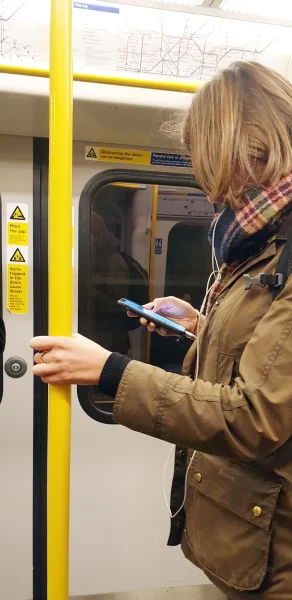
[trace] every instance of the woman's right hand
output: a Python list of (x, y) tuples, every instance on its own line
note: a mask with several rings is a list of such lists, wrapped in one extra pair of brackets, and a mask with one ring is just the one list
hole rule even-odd
[[(187, 302), (178, 298), (171, 296), (168, 297), (158, 298), (143, 306), (147, 309), (151, 310), (163, 316), (171, 319), (177, 323), (184, 326), (189, 331), (197, 335), (199, 312)], [(157, 328), (154, 323), (148, 323), (145, 318), (140, 318), (140, 322), (143, 326), (147, 326), (148, 331), (151, 332), (157, 331), (162, 336), (175, 336), (176, 334), (164, 328)], [(205, 317), (201, 314), (200, 321), (200, 328), (202, 327)], [(137, 316), (132, 313), (128, 313), (128, 316)]]

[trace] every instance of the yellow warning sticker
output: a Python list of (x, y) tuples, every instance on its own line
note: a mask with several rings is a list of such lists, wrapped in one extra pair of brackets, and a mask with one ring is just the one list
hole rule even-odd
[(8, 309), (11, 313), (20, 314), (26, 314), (28, 311), (28, 266), (23, 264), (17, 264), (13, 265), (9, 264), (8, 267)]
[(7, 303), (7, 307), (10, 312), (14, 314), (24, 314), (28, 313), (29, 294), (28, 293), (29, 288), (28, 281), (29, 276), (28, 257), (29, 224), (28, 221), (28, 205), (24, 203), (11, 202), (7, 204)]
[(22, 211), (19, 206), (16, 206), (11, 215), (10, 219), (13, 220), (20, 220), (24, 221), (25, 219), (25, 217)]
[(26, 247), (18, 248), (20, 247), (7, 246), (8, 267), (7, 290), (7, 307), (10, 312), (16, 314), (26, 314), (28, 311), (28, 248)]
[(86, 155), (86, 158), (97, 159), (97, 156), (95, 151), (93, 147), (92, 146)]
[(28, 245), (28, 223), (13, 222), (9, 221), (8, 224), (7, 236), (9, 245), (13, 245), (26, 246)]
[(92, 147), (86, 146), (85, 153), (85, 159), (106, 162), (136, 164), (150, 164), (151, 152), (147, 151), (143, 151), (132, 149), (115, 148), (105, 147)]
[(8, 245), (27, 246), (28, 244), (28, 206), (25, 204), (17, 204), (9, 203), (7, 206), (7, 241)]
[(20, 250), (17, 248), (14, 252), (11, 258), (10, 259), (11, 262), (16, 262), (25, 263), (25, 260)]

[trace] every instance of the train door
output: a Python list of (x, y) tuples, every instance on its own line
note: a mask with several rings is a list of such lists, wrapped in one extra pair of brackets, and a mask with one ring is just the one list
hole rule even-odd
[[(167, 548), (166, 544), (169, 528), (169, 517), (163, 500), (162, 487), (163, 468), (169, 451), (169, 445), (111, 424), (112, 399), (101, 395), (98, 388), (80, 388), (78, 390), (79, 404), (73, 404), (72, 437), (71, 512), (71, 587), (75, 594), (114, 593), (151, 589), (156, 599), (159, 589), (172, 587), (178, 590), (183, 586), (207, 583), (205, 576), (184, 559), (179, 548)], [(166, 188), (175, 192), (182, 191), (183, 206), (190, 205), (191, 177), (171, 172), (162, 173), (156, 168), (151, 171), (122, 169), (97, 171), (95, 162), (84, 165), (84, 146), (78, 143), (75, 147), (74, 177), (75, 231), (75, 247), (78, 243), (78, 287), (75, 291), (78, 298), (78, 331), (111, 349), (141, 360), (150, 361), (153, 354), (152, 341), (135, 320), (129, 319), (117, 309), (116, 302), (121, 296), (128, 296), (145, 303), (149, 297), (149, 287), (154, 294), (169, 288), (173, 263), (173, 248), (177, 247), (178, 254), (183, 252), (177, 244), (181, 226), (191, 230), (187, 243), (192, 256), (196, 255), (202, 227), (205, 233), (213, 214), (213, 209), (202, 195), (203, 213), (188, 215), (185, 207), (177, 214), (160, 212), (161, 194)], [(205, 243), (206, 258), (203, 274), (199, 279), (194, 261), (194, 272), (197, 288), (206, 283), (211, 267), (211, 254)], [(185, 292), (182, 282), (176, 276), (176, 285), (182, 296)], [(171, 480), (171, 469), (166, 478), (168, 488)], [(192, 233), (196, 247), (192, 250)]]
[[(36, 600), (46, 597), (46, 463), (47, 391), (45, 386), (31, 376), (32, 354), (27, 343), (31, 336), (47, 332), (47, 141), (21, 137), (1, 136), (0, 185), (2, 210), (2, 285), (3, 314), (7, 330), (7, 342), (2, 369), (4, 389), (0, 413), (0, 466), (1, 488), (0, 524), (1, 539), (0, 596), (9, 600), (31, 599), (33, 586)], [(191, 176), (171, 172), (161, 173), (159, 168), (97, 172), (95, 163), (84, 164), (84, 145), (78, 142), (75, 146), (73, 177), (73, 202), (75, 213), (75, 248), (74, 252), (75, 282), (74, 329), (136, 359), (154, 362), (155, 346), (145, 331), (129, 322), (116, 311), (115, 300), (121, 295), (136, 296), (141, 302), (148, 299), (149, 289), (156, 295), (166, 293), (186, 294), (178, 266), (184, 256), (194, 256), (193, 276), (187, 283), (199, 289), (207, 280), (210, 258), (204, 234), (213, 215), (206, 199), (201, 197), (203, 212), (193, 211), (190, 193), (200, 193), (190, 188)], [(180, 588), (207, 583), (205, 576), (184, 559), (179, 548), (166, 548), (169, 520), (162, 493), (162, 473), (169, 449), (166, 443), (111, 425), (112, 400), (100, 397), (98, 389), (79, 388), (79, 404), (74, 389), (72, 398), (71, 565), (70, 592), (72, 596), (123, 592), (152, 589), (154, 599), (162, 588), (174, 587), (173, 598), (180, 598)], [(162, 198), (181, 195), (180, 211), (173, 213)], [(205, 266), (198, 272), (197, 249), (204, 237)], [(171, 469), (166, 478), (170, 487)]]
[(33, 335), (33, 219), (33, 138), (10, 136), (1, 136), (0, 151), (0, 186), (2, 225), (1, 231), (2, 241), (1, 245), (2, 255), (0, 280), (2, 312), (6, 327), (6, 347), (3, 361), (0, 355), (1, 404), (0, 409), (0, 474), (1, 490), (0, 513), (0, 597), (9, 600), (15, 600), (32, 597), (32, 492), (33, 470), (33, 378), (31, 373), (32, 355), (29, 346), (29, 340)]

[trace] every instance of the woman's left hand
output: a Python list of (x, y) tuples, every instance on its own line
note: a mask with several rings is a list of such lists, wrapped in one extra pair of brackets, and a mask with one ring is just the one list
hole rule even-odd
[(96, 385), (99, 381), (101, 373), (106, 362), (111, 353), (94, 342), (78, 334), (75, 334), (70, 337), (49, 337), (45, 336), (33, 338), (30, 343), (31, 348), (39, 352), (35, 355), (35, 365), (33, 368), (33, 374), (40, 377), (44, 383), (56, 385), (74, 384), (87, 385)]

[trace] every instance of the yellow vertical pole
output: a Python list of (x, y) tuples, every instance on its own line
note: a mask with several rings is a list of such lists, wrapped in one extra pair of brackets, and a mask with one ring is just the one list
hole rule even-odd
[[(152, 200), (151, 223), (151, 232), (150, 249), (149, 272), (149, 301), (151, 302), (154, 298), (154, 291), (155, 269), (155, 254), (156, 232), (157, 219), (158, 201), (158, 186), (154, 184), (153, 189)], [(151, 334), (147, 330), (146, 337), (146, 353), (145, 362), (149, 364), (150, 356)]]
[[(73, 78), (72, 67), (72, 0), (51, 0), (50, 72), (50, 139), (49, 162), (49, 335), (72, 335), (72, 82)], [(50, 386), (49, 393), (48, 456), (48, 519), (47, 600), (68, 600), (69, 532), (70, 459), (71, 393), (70, 386)]]

